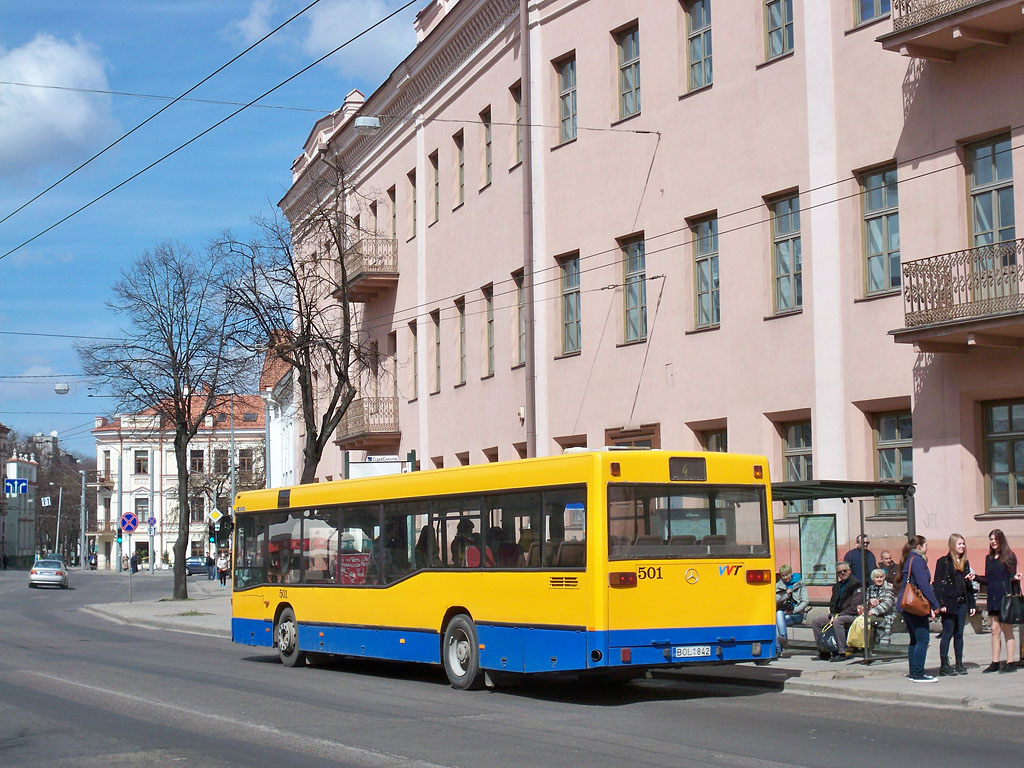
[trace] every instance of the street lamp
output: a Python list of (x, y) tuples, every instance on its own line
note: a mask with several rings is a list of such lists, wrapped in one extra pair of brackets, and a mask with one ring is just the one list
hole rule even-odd
[[(62, 494), (63, 489), (62, 486), (58, 486), (59, 491), (58, 500), (58, 511), (57, 516), (54, 549), (55, 554), (59, 555), (60, 553), (59, 543), (60, 525), (61, 514)], [(49, 485), (53, 486), (56, 484), (50, 481)]]
[(234, 405), (233, 407), (235, 393), (233, 389), (229, 391), (230, 400), (230, 473), (231, 493), (229, 503), (229, 507), (233, 510), (233, 506), (235, 498), (236, 490), (235, 461), (235, 436)]

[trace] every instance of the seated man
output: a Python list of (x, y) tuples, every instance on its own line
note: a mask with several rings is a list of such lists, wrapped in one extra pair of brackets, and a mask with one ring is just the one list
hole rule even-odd
[(871, 624), (873, 643), (883, 642), (887, 644), (891, 641), (889, 637), (894, 616), (893, 610), (895, 594), (892, 585), (886, 580), (886, 569), (879, 567), (871, 572), (872, 583), (867, 587), (867, 599), (868, 609), (867, 622)]
[(809, 601), (806, 588), (801, 579), (799, 574), (794, 574), (791, 565), (785, 564), (779, 568), (779, 579), (776, 585), (776, 616), (778, 637), (780, 648), (786, 648), (788, 644), (787, 627), (802, 623), (809, 608)]
[(820, 617), (811, 622), (815, 643), (819, 643), (824, 627), (829, 621), (833, 622), (837, 644), (837, 653), (818, 652), (821, 660), (842, 661), (847, 651), (846, 638), (850, 626), (863, 609), (862, 603), (861, 583), (852, 575), (850, 565), (847, 561), (839, 561), (836, 566), (836, 583), (833, 587), (828, 616)]

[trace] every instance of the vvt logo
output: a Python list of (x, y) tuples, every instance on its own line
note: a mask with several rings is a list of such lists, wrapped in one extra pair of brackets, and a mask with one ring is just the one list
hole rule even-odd
[(719, 575), (738, 575), (742, 567), (743, 566), (737, 565), (720, 565), (719, 568)]

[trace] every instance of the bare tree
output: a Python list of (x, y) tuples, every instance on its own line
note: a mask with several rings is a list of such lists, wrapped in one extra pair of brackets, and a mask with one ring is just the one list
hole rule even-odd
[(251, 360), (229, 347), (230, 304), (225, 300), (226, 265), (216, 248), (201, 257), (180, 244), (163, 243), (139, 257), (113, 286), (114, 297), (107, 306), (127, 320), (122, 339), (78, 345), (84, 372), (100, 379), (102, 386), (118, 398), (122, 408), (134, 413), (149, 408), (174, 429), (173, 441), (178, 473), (178, 528), (174, 551), (174, 599), (188, 598), (184, 565), (189, 538), (188, 445), (224, 391), (243, 388), (251, 376)]
[(303, 199), (304, 219), (292, 225), (277, 215), (254, 218), (261, 234), (248, 241), (240, 241), (227, 232), (216, 245), (234, 264), (237, 271), (231, 298), (241, 319), (235, 335), (239, 345), (253, 352), (265, 352), (269, 349), (293, 369), (304, 427), (303, 460), (300, 483), (312, 483), (324, 450), (357, 393), (360, 371), (367, 369), (367, 356), (361, 348), (353, 326), (353, 310), (344, 255), (347, 232), (353, 231), (352, 222), (344, 212), (342, 175), (334, 166), (328, 166), (334, 172), (312, 182)]

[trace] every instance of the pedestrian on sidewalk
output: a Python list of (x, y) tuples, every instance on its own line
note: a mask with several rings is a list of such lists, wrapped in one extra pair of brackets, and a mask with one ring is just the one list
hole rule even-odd
[[(974, 575), (966, 555), (966, 542), (962, 535), (955, 533), (949, 537), (947, 554), (937, 560), (932, 586), (939, 601), (942, 630), (940, 642), (940, 676), (965, 675), (967, 671), (963, 664), (964, 630), (968, 614), (973, 617), (977, 609), (973, 584)], [(949, 648), (951, 639), (954, 647), (955, 667), (949, 664)]]
[(206, 556), (206, 564), (208, 575), (208, 580), (214, 580), (215, 576), (215, 562), (212, 553), (208, 552)]
[(859, 583), (863, 584), (867, 583), (871, 573), (877, 568), (876, 556), (867, 548), (870, 543), (869, 537), (865, 534), (859, 534), (856, 538), (857, 547), (848, 551), (842, 560), (849, 563), (853, 576)]
[(216, 564), (219, 580), (221, 586), (226, 586), (226, 579), (228, 574), (229, 564), (226, 553), (221, 552), (217, 559)]
[(896, 599), (896, 605), (902, 607), (903, 597), (909, 583), (917, 587), (930, 605), (931, 611), (929, 616), (918, 616), (908, 611), (902, 611), (909, 636), (908, 658), (909, 666), (909, 678), (914, 682), (937, 682), (937, 678), (926, 673), (924, 668), (929, 640), (929, 620), (935, 618), (939, 605), (931, 586), (931, 579), (927, 564), (927, 542), (924, 536), (916, 535), (909, 538), (903, 549), (900, 564), (900, 577)]
[[(1012, 581), (1021, 579), (1017, 571), (1017, 559), (1001, 529), (993, 529), (989, 535), (990, 552), (986, 555), (985, 568), (985, 575), (987, 583), (987, 607), (991, 625), (991, 641), (992, 663), (982, 671), (986, 673), (998, 671), (1006, 673), (1015, 671), (1017, 659), (1013, 625), (1001, 623), (1000, 616), (1002, 599), (1012, 587)], [(1006, 661), (1000, 661), (1002, 644), (1006, 645)]]

